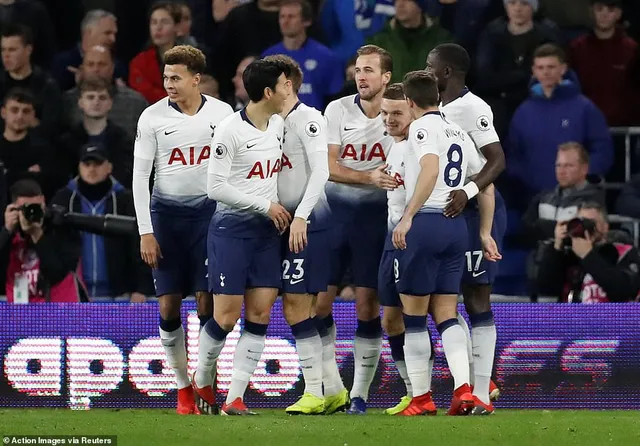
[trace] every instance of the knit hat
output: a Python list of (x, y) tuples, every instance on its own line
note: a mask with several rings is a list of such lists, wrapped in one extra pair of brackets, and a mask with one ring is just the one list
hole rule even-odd
[[(539, 5), (539, 0), (520, 0), (523, 1), (529, 4), (532, 8), (534, 12), (537, 12)], [(506, 5), (510, 0), (502, 0), (506, 7)]]
[(427, 10), (427, 0), (413, 0), (423, 12), (426, 12)]

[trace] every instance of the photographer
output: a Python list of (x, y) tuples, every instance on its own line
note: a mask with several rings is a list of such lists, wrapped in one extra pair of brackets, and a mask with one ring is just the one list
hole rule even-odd
[(609, 228), (606, 211), (601, 205), (595, 202), (588, 202), (581, 205), (576, 220), (557, 222), (554, 241), (544, 246), (538, 274), (538, 283), (543, 292), (559, 296), (559, 301), (566, 302), (598, 303), (605, 302), (625, 302), (635, 300), (640, 292), (640, 277), (637, 270), (640, 260), (638, 252), (632, 245), (608, 242)]
[(12, 203), (7, 206), (4, 216), (5, 221), (0, 233), (0, 243), (1, 259), (6, 272), (5, 286), (8, 303), (65, 302), (87, 301), (87, 294), (81, 279), (77, 273), (81, 248), (79, 232), (68, 228), (48, 225), (44, 218), (45, 200), (42, 190), (36, 181), (31, 179), (22, 179), (11, 185), (10, 192)]

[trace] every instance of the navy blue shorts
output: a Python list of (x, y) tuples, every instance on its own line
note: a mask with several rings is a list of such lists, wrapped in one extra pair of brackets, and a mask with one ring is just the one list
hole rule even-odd
[(396, 287), (399, 293), (408, 295), (421, 296), (436, 294), (459, 294), (464, 262), (464, 255), (467, 245), (468, 234), (464, 217), (449, 218), (440, 213), (419, 213), (414, 217), (412, 226), (406, 237), (407, 248), (403, 250), (396, 250), (395, 255), (398, 265), (396, 277)]
[[(397, 291), (395, 278), (396, 274), (395, 272), (398, 268), (398, 262), (395, 256), (395, 249), (386, 249), (386, 246), (379, 264), (378, 281), (378, 296), (380, 305), (391, 307), (401, 307), (402, 305), (398, 291)], [(391, 234), (387, 237), (391, 237)]]
[(157, 212), (152, 212), (151, 216), (154, 233), (162, 254), (158, 268), (152, 270), (153, 278), (157, 296), (180, 294), (183, 298), (199, 291), (208, 291), (207, 270), (207, 237), (210, 218), (196, 219), (190, 217)]
[(282, 277), (281, 291), (285, 293), (298, 294), (316, 294), (327, 290), (330, 272), (330, 231), (325, 229), (306, 233), (308, 244), (303, 251), (297, 254), (289, 250), (289, 230), (282, 235)]
[(279, 236), (263, 238), (240, 238), (220, 236), (210, 233), (207, 241), (209, 260), (209, 289), (213, 294), (244, 295), (247, 289), (256, 288), (272, 288), (279, 289), (281, 284), (281, 242)]
[[(493, 284), (496, 278), (498, 271), (498, 262), (490, 262), (484, 259), (481, 242), (479, 237), (480, 221), (479, 213), (475, 210), (465, 211), (464, 216), (467, 224), (468, 232), (468, 247), (465, 253), (465, 266), (463, 272), (462, 283), (466, 285), (481, 285)], [(499, 251), (502, 253), (502, 246), (507, 224), (506, 208), (503, 206), (495, 208), (494, 218), (492, 228), (492, 236), (496, 243)]]
[(348, 266), (351, 270), (352, 286), (376, 289), (378, 282), (378, 269), (383, 250), (387, 228), (386, 214), (365, 221), (349, 222), (335, 221), (331, 231), (331, 245), (332, 249), (331, 256), (331, 274), (329, 284), (336, 286), (340, 285)]

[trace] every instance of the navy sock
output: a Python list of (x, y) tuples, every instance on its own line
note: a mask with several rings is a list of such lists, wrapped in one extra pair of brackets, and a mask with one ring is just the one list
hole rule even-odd
[(405, 334), (404, 332), (400, 334), (388, 337), (388, 340), (391, 352), (391, 355), (394, 361), (400, 361), (404, 360), (404, 344)]
[(481, 313), (469, 315), (470, 322), (472, 327), (489, 326), (496, 325), (494, 320), (492, 311), (491, 311)]
[(205, 325), (209, 320), (213, 318), (213, 314), (209, 314), (207, 315), (199, 315), (198, 317), (200, 322), (200, 326), (202, 327), (206, 326)]
[(266, 336), (268, 325), (266, 324), (262, 324), (253, 322), (246, 320), (245, 319), (244, 329), (249, 333), (253, 334), (257, 336)]
[(323, 319), (317, 316), (316, 315), (313, 319), (317, 329), (318, 333), (322, 339), (323, 336), (324, 337), (328, 336), (328, 330)]
[(427, 330), (427, 316), (419, 316), (403, 314), (403, 318), (405, 326), (405, 332), (409, 333), (412, 332), (422, 332)]
[(447, 329), (455, 325), (459, 325), (459, 322), (457, 318), (453, 318), (444, 321), (437, 325), (437, 329), (440, 334), (441, 334)]
[(227, 336), (229, 332), (225, 330), (216, 322), (214, 318), (212, 318), (205, 323), (204, 329), (209, 336), (214, 339), (220, 341), (224, 340)]
[(161, 317), (159, 323), (160, 328), (163, 330), (167, 332), (172, 332), (180, 328), (181, 324), (181, 318), (166, 320)]
[(334, 324), (332, 313), (329, 313), (326, 317), (322, 319), (325, 326), (328, 331)]
[(317, 331), (316, 325), (313, 319), (310, 318), (305, 320), (291, 326), (292, 333), (295, 339), (303, 339), (312, 337), (318, 334), (318, 329)]
[(358, 319), (357, 324), (356, 332), (356, 336), (363, 338), (374, 339), (382, 337), (382, 330), (381, 319), (382, 318), (378, 317), (370, 321), (363, 321)]

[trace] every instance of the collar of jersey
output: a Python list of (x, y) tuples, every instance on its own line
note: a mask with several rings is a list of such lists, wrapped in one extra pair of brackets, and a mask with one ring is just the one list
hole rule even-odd
[(287, 115), (287, 117), (294, 111), (302, 104), (300, 100), (297, 101), (297, 102), (289, 112)]
[[(168, 105), (173, 108), (177, 111), (181, 113), (184, 113), (177, 104), (178, 103), (175, 103), (170, 100), (168, 100)], [(201, 94), (201, 104), (198, 109), (196, 113), (197, 114), (203, 107), (206, 102), (206, 98), (205, 96)]]
[(361, 99), (359, 94), (356, 94), (354, 99), (354, 103), (357, 104), (357, 105), (361, 111), (365, 116), (367, 119), (371, 119), (373, 118), (368, 118), (368, 116), (363, 108), (361, 104)]

